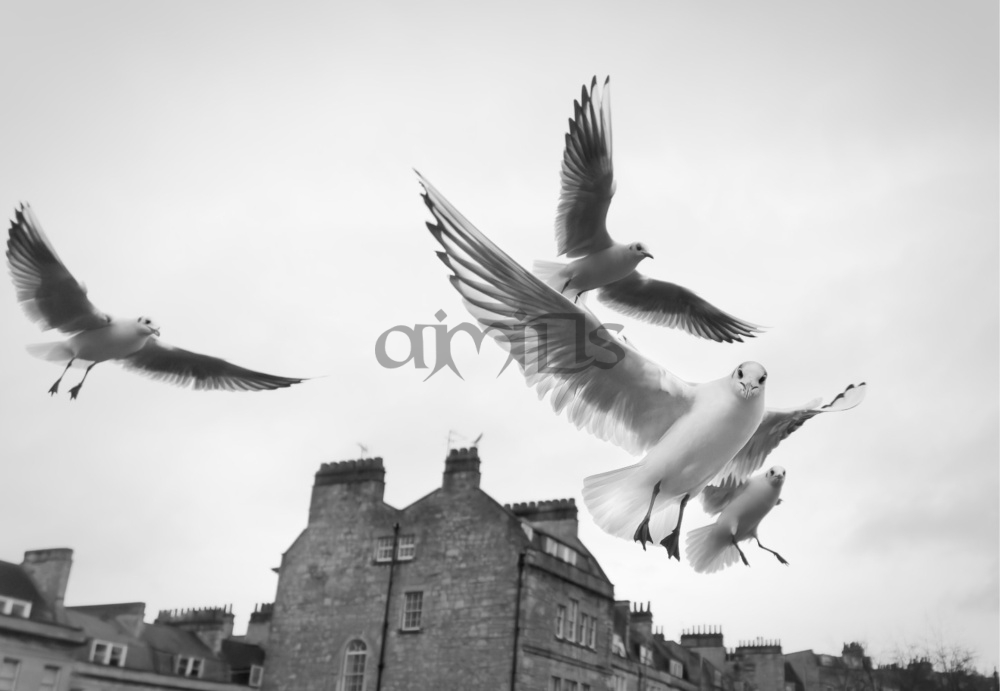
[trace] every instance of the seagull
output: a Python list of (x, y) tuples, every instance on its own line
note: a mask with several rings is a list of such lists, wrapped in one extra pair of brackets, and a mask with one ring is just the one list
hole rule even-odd
[(684, 381), (640, 353), (633, 345), (615, 338), (590, 311), (582, 308), (523, 268), (467, 220), (418, 172), (424, 190), (423, 199), (435, 220), (425, 224), (445, 251), (436, 253), (452, 274), (450, 280), (474, 318), (511, 354), (541, 399), (548, 393), (556, 414), (566, 411), (569, 422), (634, 454), (646, 454), (640, 463), (584, 479), (584, 500), (596, 523), (608, 533), (640, 542), (644, 548), (659, 533), (670, 557), (679, 559), (678, 538), (685, 505), (708, 485), (727, 481), (742, 482), (762, 465), (765, 457), (786, 437), (816, 414), (853, 408), (864, 398), (865, 384), (852, 385), (825, 406), (819, 407), (820, 400), (789, 410), (770, 410), (763, 404), (768, 372), (757, 362), (743, 362), (722, 378), (700, 384)]
[(720, 514), (715, 523), (690, 531), (687, 536), (687, 558), (697, 573), (713, 573), (734, 564), (739, 556), (745, 566), (750, 566), (748, 561), (738, 542), (754, 538), (760, 548), (773, 554), (781, 564), (788, 565), (787, 561), (779, 553), (764, 546), (760, 542), (757, 532), (760, 522), (780, 501), (780, 494), (785, 480), (786, 472), (782, 466), (773, 466), (766, 473), (752, 477), (745, 483), (706, 488), (701, 495), (703, 506), (710, 515)]
[(574, 101), (574, 117), (569, 123), (561, 171), (561, 191), (555, 227), (558, 254), (577, 259), (569, 263), (539, 261), (534, 264), (534, 273), (558, 291), (577, 299), (587, 291), (596, 290), (599, 302), (621, 313), (653, 324), (682, 329), (696, 336), (719, 342), (739, 342), (762, 331), (760, 327), (726, 313), (682, 286), (646, 277), (636, 270), (639, 263), (654, 256), (644, 242), (625, 244), (613, 241), (606, 228), (606, 216), (616, 188), (613, 172), (609, 77), (605, 80), (602, 94), (596, 94), (597, 80), (595, 75), (588, 91), (584, 84), (580, 101)]
[(63, 378), (71, 365), (78, 360), (90, 363), (79, 383), (70, 389), (70, 399), (76, 399), (89, 372), (97, 363), (113, 360), (130, 370), (181, 386), (192, 384), (195, 389), (221, 389), (235, 391), (250, 391), (282, 388), (298, 383), (304, 379), (282, 377), (245, 369), (222, 359), (177, 348), (159, 340), (160, 328), (149, 317), (115, 318), (97, 309), (88, 298), (85, 286), (76, 280), (58, 256), (29, 205), (21, 203), (10, 226), (6, 254), (18, 301), (28, 317), (44, 330), (54, 329), (72, 336), (64, 341), (29, 345), (28, 349), (31, 354), (42, 359), (59, 362), (68, 361), (59, 378), (49, 389), (50, 395), (55, 395)]

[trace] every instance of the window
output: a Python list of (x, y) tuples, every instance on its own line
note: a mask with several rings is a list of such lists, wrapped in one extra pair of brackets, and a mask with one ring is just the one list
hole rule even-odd
[(179, 655), (178, 654), (175, 669), (175, 673), (181, 676), (194, 677), (201, 677), (203, 667), (204, 659)]
[(616, 655), (622, 657), (626, 657), (626, 653), (624, 643), (622, 637), (618, 634), (614, 632), (612, 642), (612, 652)]
[(358, 640), (354, 640), (349, 644), (345, 657), (343, 684), (344, 691), (363, 691), (365, 683), (365, 672), (367, 653), (367, 648), (364, 642)]
[(586, 645), (588, 638), (588, 634), (590, 617), (586, 614), (581, 614), (579, 620), (577, 640), (580, 645)]
[(621, 674), (615, 673), (613, 678), (614, 684), (614, 691), (627, 691), (627, 678)]
[(557, 608), (555, 634), (557, 638), (563, 638), (565, 634), (565, 624), (567, 613), (567, 608), (563, 605), (558, 605)]
[(581, 691), (591, 691), (591, 686), (588, 684), (581, 684)]
[(413, 560), (415, 553), (415, 535), (404, 535), (399, 537), (397, 553), (397, 559), (400, 561), (404, 561)]
[(558, 677), (552, 677), (551, 682), (551, 691), (563, 691), (562, 679)]
[(565, 680), (564, 691), (578, 691), (578, 682), (571, 680)]
[(422, 603), (423, 591), (414, 591), (404, 593), (404, 603), (402, 625), (403, 631), (418, 631), (421, 627)]
[(669, 660), (669, 673), (674, 676), (679, 678), (683, 678), (683, 666), (681, 662), (674, 660)]
[(251, 687), (258, 688), (261, 686), (262, 682), (264, 667), (257, 665), (251, 665), (250, 674), (248, 684)]
[(652, 652), (650, 648), (644, 645), (639, 645), (640, 657), (640, 663), (646, 665), (652, 665), (653, 659)]
[(8, 658), (4, 658), (0, 663), (0, 691), (14, 691), (18, 678), (20, 666), (20, 661)]
[(118, 667), (123, 667), (127, 650), (127, 646), (94, 639), (92, 646), (90, 657), (90, 661), (100, 664)]
[(8, 615), (23, 618), (28, 618), (30, 614), (32, 602), (7, 596), (0, 596), (0, 614)]
[(575, 642), (576, 640), (576, 624), (578, 617), (579, 603), (575, 600), (570, 600), (570, 604), (569, 613), (567, 621), (567, 628), (566, 637), (568, 641)]
[(59, 667), (46, 665), (43, 669), (41, 681), (39, 687), (38, 686), (39, 691), (55, 691), (58, 687), (59, 683), (60, 671)]
[(382, 537), (377, 540), (376, 546), (375, 559), (378, 562), (392, 562), (393, 541), (393, 537)]
[(596, 649), (597, 629), (597, 621), (596, 617), (591, 617), (591, 624), (588, 644), (591, 649)]
[(548, 536), (543, 536), (543, 550), (547, 553), (573, 565), (576, 565), (578, 553), (573, 549)]

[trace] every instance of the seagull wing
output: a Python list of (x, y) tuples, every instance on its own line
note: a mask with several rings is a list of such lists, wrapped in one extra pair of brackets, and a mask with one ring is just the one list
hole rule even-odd
[(716, 480), (723, 482), (730, 478), (740, 483), (761, 467), (768, 454), (783, 440), (800, 427), (808, 420), (821, 413), (849, 410), (862, 402), (866, 393), (866, 383), (857, 385), (851, 384), (828, 404), (819, 407), (821, 399), (817, 399), (803, 406), (785, 410), (768, 409), (756, 431), (744, 446), (722, 470)]
[(43, 330), (55, 329), (67, 333), (104, 327), (110, 322), (110, 317), (99, 310), (88, 300), (86, 288), (76, 280), (59, 258), (34, 215), (29, 205), (23, 204), (15, 212), (16, 218), (11, 222), (6, 253), (9, 269), (16, 291), (18, 301), (29, 318), (40, 325)]
[(688, 289), (672, 283), (651, 279), (635, 271), (629, 276), (598, 289), (598, 300), (609, 307), (628, 316), (658, 325), (681, 329), (697, 336), (719, 342), (742, 342), (743, 337), (753, 337), (762, 330), (756, 325), (737, 318), (717, 308)]
[(737, 482), (732, 477), (728, 477), (718, 485), (709, 485), (704, 488), (701, 495), (701, 499), (704, 511), (709, 515), (716, 515), (726, 508), (735, 498), (744, 492), (750, 482)]
[(588, 311), (584, 311), (532, 275), (466, 220), (434, 187), (420, 176), (425, 191), (423, 198), (437, 222), (426, 225), (445, 250), (437, 254), (452, 272), (451, 281), (472, 314), (518, 363), (529, 385), (535, 387), (540, 398), (551, 393), (550, 402), (558, 415), (565, 409), (570, 422), (633, 453), (640, 453), (658, 441), (677, 418), (689, 410), (695, 386), (676, 377), (609, 334), (606, 328)]
[(606, 227), (606, 217), (615, 189), (612, 162), (612, 145), (609, 78), (605, 81), (603, 93), (595, 106), (593, 97), (597, 82), (596, 75), (591, 82), (590, 94), (584, 86), (580, 101), (574, 101), (574, 118), (569, 121), (569, 130), (565, 137), (565, 147), (561, 173), (561, 190), (556, 222), (556, 237), (558, 252), (572, 258), (586, 255), (608, 248), (613, 244)]
[(300, 383), (304, 379), (282, 377), (254, 371), (230, 363), (220, 358), (200, 354), (171, 346), (151, 336), (144, 347), (129, 356), (118, 361), (126, 368), (156, 379), (184, 387), (193, 384), (193, 389), (208, 390), (252, 391), (278, 389)]

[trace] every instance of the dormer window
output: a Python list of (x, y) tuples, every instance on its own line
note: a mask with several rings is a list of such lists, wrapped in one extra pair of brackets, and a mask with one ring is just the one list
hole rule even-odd
[(29, 618), (32, 602), (8, 596), (0, 595), (0, 614), (22, 618)]
[(644, 645), (639, 645), (640, 657), (640, 663), (644, 665), (651, 666), (653, 663), (653, 657), (652, 652), (650, 648)]
[(578, 554), (576, 550), (548, 536), (543, 536), (543, 550), (547, 553), (563, 561), (575, 566), (577, 563)]
[(95, 639), (92, 644), (89, 661), (99, 664), (116, 667), (123, 667), (127, 651), (127, 646), (123, 645)]
[(201, 677), (204, 664), (203, 658), (178, 655), (175, 670), (177, 675), (189, 677)]

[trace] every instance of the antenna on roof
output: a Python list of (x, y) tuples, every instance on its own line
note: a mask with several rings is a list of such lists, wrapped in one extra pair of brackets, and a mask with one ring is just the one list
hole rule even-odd
[(365, 444), (358, 442), (357, 444), (360, 448), (363, 457), (367, 457), (369, 453), (369, 449)]
[(453, 442), (458, 442), (470, 446), (477, 446), (479, 442), (484, 436), (484, 432), (479, 434), (470, 444), (468, 437), (452, 429), (449, 428), (447, 440), (447, 451), (451, 451)]

